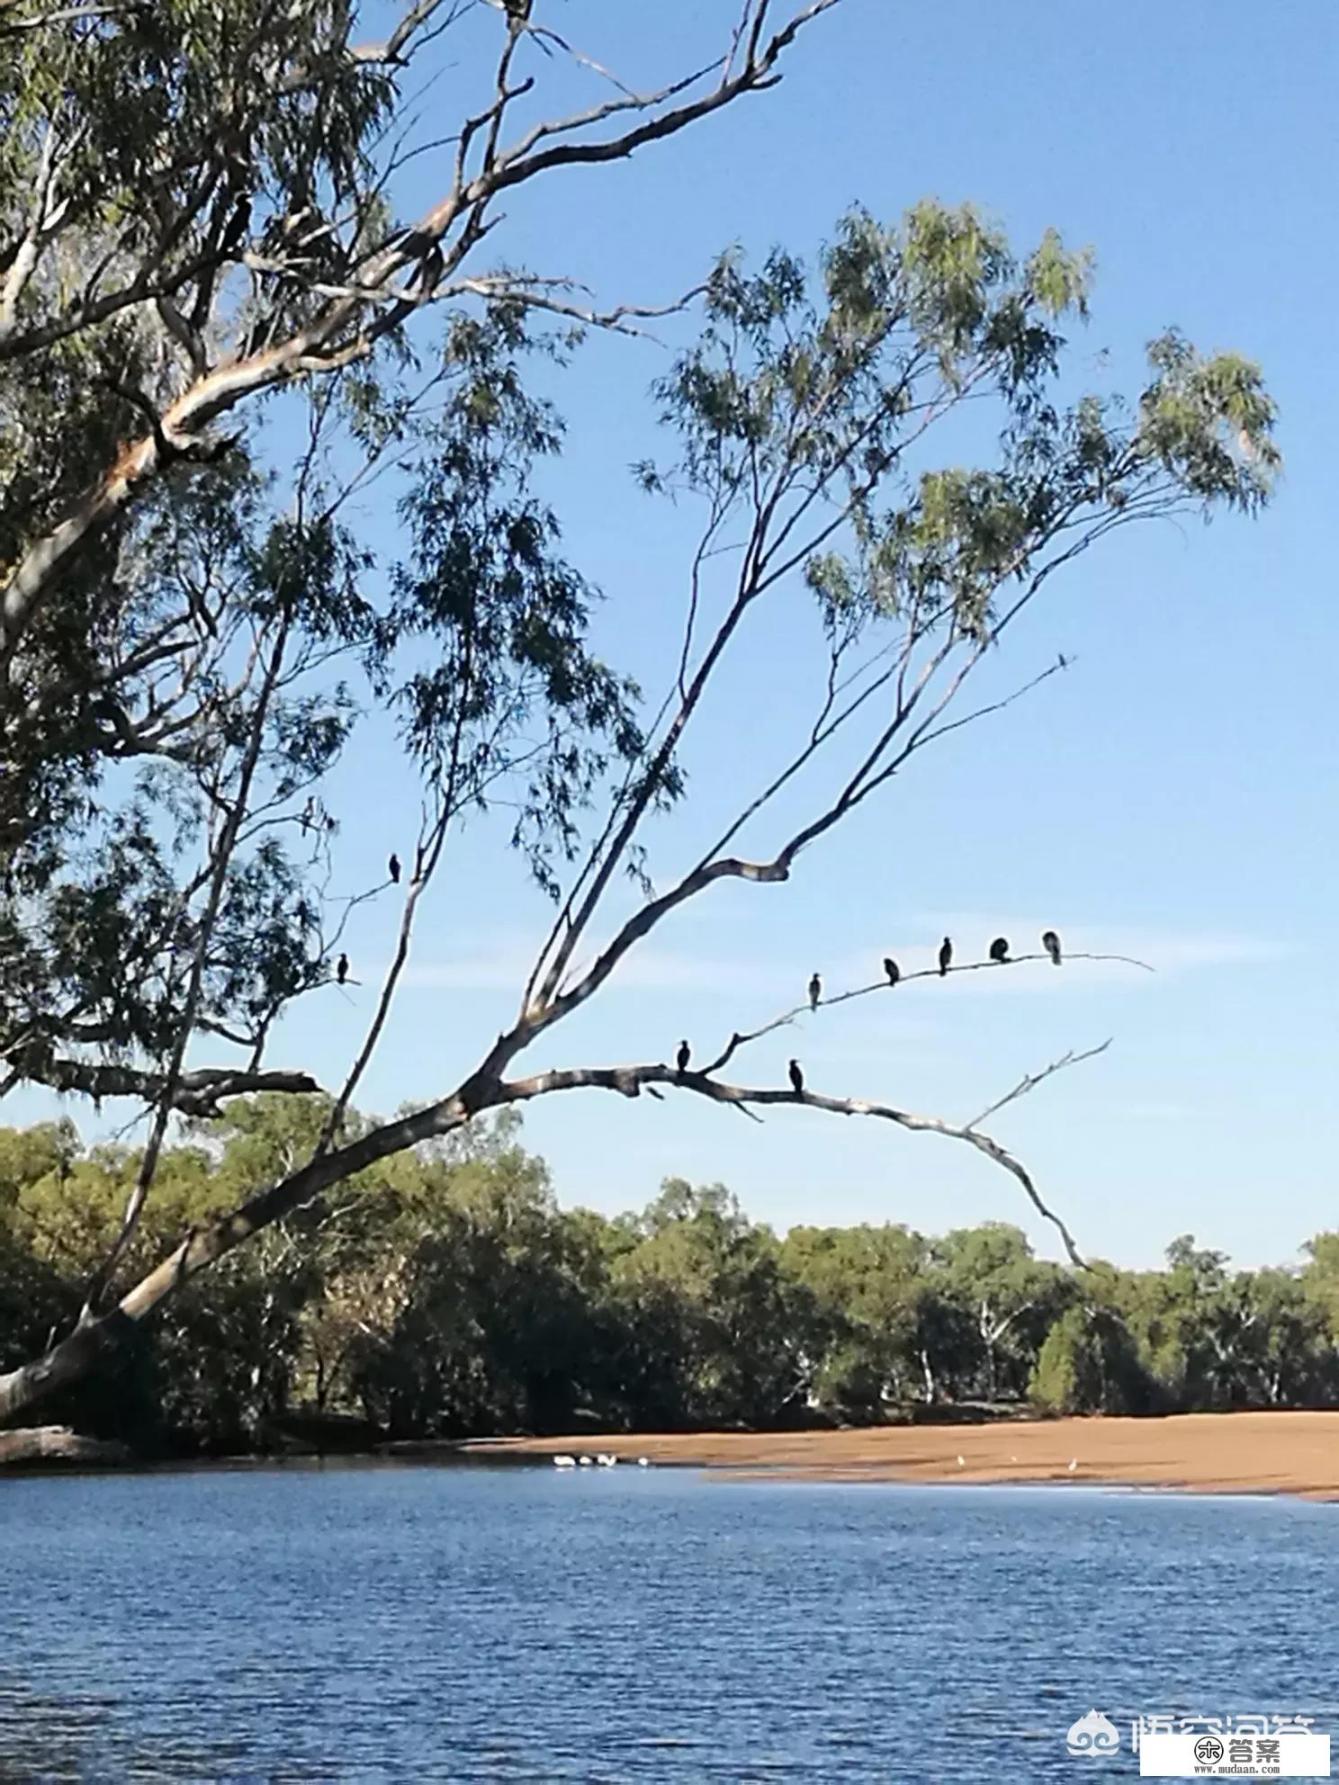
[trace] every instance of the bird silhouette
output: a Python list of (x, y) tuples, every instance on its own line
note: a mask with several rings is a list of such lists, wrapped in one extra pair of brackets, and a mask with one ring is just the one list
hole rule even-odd
[(220, 246), (220, 253), (225, 256), (231, 256), (235, 254), (250, 229), (252, 218), (252, 206), (250, 200), (243, 195), (239, 199), (225, 230)]
[(682, 1040), (679, 1045), (676, 1056), (676, 1064), (678, 1072), (683, 1075), (688, 1069), (691, 1050), (687, 1040)]
[(1007, 963), (1009, 955), (1009, 945), (1007, 939), (1003, 937), (997, 937), (991, 944), (989, 950), (989, 957), (991, 961), (1000, 964)]
[(346, 953), (342, 952), (338, 958), (336, 966), (336, 975), (337, 983), (342, 986), (346, 983), (349, 970), (349, 961)]
[(1060, 967), (1062, 960), (1062, 954), (1060, 938), (1056, 932), (1048, 929), (1041, 937), (1042, 945), (1050, 957), (1053, 965)]
[(401, 876), (401, 864), (398, 856), (393, 851), (388, 860), (388, 871), (390, 879), (393, 884), (399, 884)]
[(895, 986), (900, 978), (900, 971), (896, 961), (887, 956), (882, 963), (888, 979), (889, 984)]
[(822, 995), (822, 983), (819, 973), (815, 972), (808, 985), (808, 997), (811, 1010), (816, 1009)]
[(953, 946), (950, 938), (945, 937), (938, 953), (938, 969), (940, 976), (946, 976), (953, 956)]
[(789, 1079), (794, 1092), (797, 1096), (803, 1093), (804, 1087), (803, 1073), (798, 1061), (791, 1059), (789, 1063)]

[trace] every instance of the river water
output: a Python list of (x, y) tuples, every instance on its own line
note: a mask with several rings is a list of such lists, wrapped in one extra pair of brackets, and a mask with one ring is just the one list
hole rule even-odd
[[(646, 1780), (1039, 1781), (1138, 1776), (1128, 1725), (1139, 1714), (1306, 1713), (1339, 1738), (1339, 1509), (1281, 1500), (1195, 1498), (1057, 1488), (853, 1486), (711, 1478), (676, 1469), (293, 1467), (27, 1479), (0, 1482), (0, 1780)], [(1064, 1732), (1092, 1708), (1117, 1724), (1123, 1747), (1111, 1759), (1070, 1758)]]

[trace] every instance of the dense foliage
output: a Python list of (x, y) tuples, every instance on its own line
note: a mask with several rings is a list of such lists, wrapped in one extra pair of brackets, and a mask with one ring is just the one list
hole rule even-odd
[[(877, 1421), (918, 1409), (931, 1418), (968, 1402), (1029, 1403), (1048, 1412), (1146, 1412), (1339, 1403), (1339, 1234), (1318, 1235), (1304, 1270), (1230, 1271), (1224, 1255), (1176, 1239), (1162, 1271), (1073, 1270), (1035, 1258), (1018, 1228), (995, 1222), (931, 1238), (899, 1225), (793, 1229), (782, 1239), (747, 1218), (729, 1191), (672, 1180), (643, 1212), (615, 1217), (557, 1207), (543, 1162), (522, 1149), (514, 1115), (463, 1138), (398, 1156), (236, 1254), (144, 1327), (116, 1364), (117, 1384), (96, 1377), (31, 1416), (125, 1439), (147, 1453), (211, 1453), (397, 1438), (532, 1432), (795, 1425), (823, 1419)], [(70, 1316), (116, 1222), (135, 1156), (113, 1145), (84, 1149), (68, 1125), (0, 1131), (0, 1367), (42, 1345), (49, 1328)], [(139, 1243), (150, 1252), (175, 1225), (199, 1220), (275, 1170), (322, 1117), (315, 1105), (274, 1098), (236, 1104), (164, 1155), (159, 1196)]]

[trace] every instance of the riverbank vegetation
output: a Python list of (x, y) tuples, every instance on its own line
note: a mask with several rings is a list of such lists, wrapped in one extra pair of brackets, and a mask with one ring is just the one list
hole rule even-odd
[[(152, 1455), (229, 1454), (305, 1443), (604, 1430), (792, 1429), (815, 1423), (956, 1417), (981, 1404), (1045, 1412), (1157, 1413), (1236, 1408), (1339, 1405), (1339, 1233), (1314, 1237), (1303, 1268), (1233, 1271), (1222, 1254), (1176, 1238), (1160, 1271), (1075, 1270), (1034, 1257), (1020, 1229), (999, 1222), (927, 1236), (901, 1225), (792, 1228), (783, 1238), (748, 1217), (728, 1190), (668, 1180), (647, 1208), (613, 1217), (557, 1205), (544, 1161), (523, 1148), (517, 1116), (385, 1160), (261, 1235), (136, 1330), (100, 1373), (33, 1412)], [(76, 1317), (90, 1274), (104, 1255), (141, 1161), (133, 1148), (83, 1144), (69, 1122), (0, 1131), (0, 1370), (45, 1345), (49, 1332)], [(262, 1187), (313, 1144), (327, 1113), (317, 1100), (260, 1096), (190, 1125), (159, 1165), (157, 1193), (134, 1243), (145, 1255)]]

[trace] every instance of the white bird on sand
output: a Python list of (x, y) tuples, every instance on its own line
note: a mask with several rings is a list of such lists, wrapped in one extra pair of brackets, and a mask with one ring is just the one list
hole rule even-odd
[(600, 1467), (612, 1467), (617, 1464), (618, 1458), (615, 1453), (597, 1453), (596, 1461)]
[(563, 1469), (569, 1469), (576, 1467), (576, 1461), (573, 1456), (566, 1454), (554, 1454), (553, 1463), (556, 1468)]
[(637, 1459), (638, 1466), (642, 1468), (646, 1468), (650, 1466), (650, 1459), (644, 1456)]
[(966, 1466), (965, 1462), (965, 1458), (961, 1453), (957, 1457), (957, 1464), (960, 1469)]
[(1068, 1465), (1068, 1473), (1072, 1475), (1076, 1472), (1078, 1466), (1076, 1457), (1071, 1459)]

